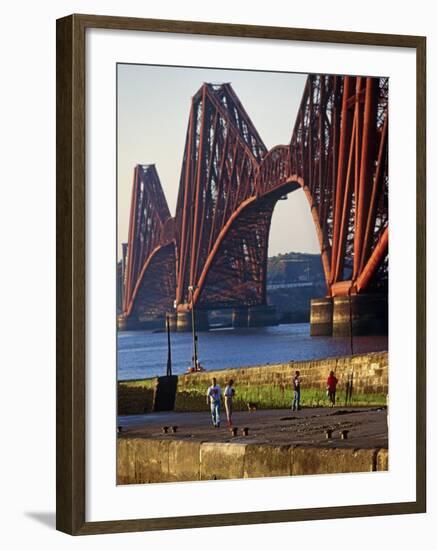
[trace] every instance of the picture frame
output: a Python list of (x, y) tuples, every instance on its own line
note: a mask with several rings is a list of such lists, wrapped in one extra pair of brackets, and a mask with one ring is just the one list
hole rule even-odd
[[(399, 514), (421, 513), (426, 511), (426, 38), (417, 36), (393, 35), (214, 23), (144, 19), (76, 14), (57, 20), (57, 142), (56, 159), (57, 197), (56, 201), (57, 217), (57, 382), (56, 441), (57, 461), (57, 530), (76, 535), (283, 522)], [(86, 128), (87, 106), (85, 102), (86, 70), (86, 32), (90, 29), (106, 29), (147, 33), (180, 34), (252, 40), (267, 39), (308, 43), (339, 44), (408, 49), (415, 52), (416, 68), (416, 336), (416, 400), (415, 499), (409, 501), (354, 505), (179, 516), (87, 521), (86, 468), (86, 435), (87, 413), (86, 382), (86, 318), (87, 308), (86, 259), (87, 255), (86, 222), (87, 197), (86, 182)]]

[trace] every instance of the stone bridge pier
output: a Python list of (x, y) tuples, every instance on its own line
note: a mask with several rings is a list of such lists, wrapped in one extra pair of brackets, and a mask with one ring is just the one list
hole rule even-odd
[(268, 326), (278, 325), (276, 308), (274, 306), (264, 305), (256, 305), (258, 306), (253, 306), (234, 308), (232, 314), (232, 326), (236, 328), (246, 328)]
[(311, 336), (331, 336), (338, 337), (356, 335), (388, 334), (388, 302), (387, 295), (381, 294), (358, 294), (349, 296), (338, 296), (331, 298), (311, 299), (310, 332)]
[[(192, 332), (192, 314), (191, 310), (181, 310), (177, 312), (176, 319), (176, 328), (177, 332)], [(195, 319), (196, 331), (208, 331), (209, 329), (208, 311), (200, 309), (195, 309)]]

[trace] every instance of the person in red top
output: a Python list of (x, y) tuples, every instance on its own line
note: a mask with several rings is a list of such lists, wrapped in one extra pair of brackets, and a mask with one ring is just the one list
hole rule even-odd
[(331, 403), (331, 407), (335, 405), (336, 390), (338, 380), (335, 376), (334, 371), (330, 371), (329, 378), (328, 376), (327, 383), (327, 391), (329, 399)]

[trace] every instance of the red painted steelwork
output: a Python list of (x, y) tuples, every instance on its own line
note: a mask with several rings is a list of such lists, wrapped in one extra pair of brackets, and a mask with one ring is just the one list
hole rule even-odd
[[(191, 103), (175, 218), (171, 219), (155, 168), (138, 166), (135, 170), (130, 222), (124, 309), (126, 316), (141, 314), (168, 310), (172, 296), (179, 311), (191, 308), (188, 286), (195, 286), (193, 301), (198, 307), (207, 308), (266, 304), (267, 249), (271, 218), (277, 200), (298, 188), (303, 188), (308, 201), (319, 241), (328, 295), (347, 295), (351, 292), (367, 292), (374, 278), (387, 277), (388, 231), (388, 160), (387, 135), (388, 79), (310, 75), (307, 81), (289, 145), (277, 146), (268, 151), (230, 84), (213, 85), (205, 83), (193, 97)], [(151, 273), (166, 282), (164, 292), (151, 283)], [(153, 296), (147, 297), (147, 288), (154, 287)]]
[[(229, 219), (245, 200), (255, 195), (255, 181), (259, 163), (267, 150), (229, 83), (218, 86), (205, 83), (193, 98), (187, 135), (176, 214), (176, 226), (179, 230), (181, 246), (178, 267), (176, 301), (185, 309), (184, 304), (190, 304), (188, 285), (199, 286), (199, 281), (206, 262)], [(200, 294), (197, 292), (193, 303)]]
[(366, 289), (367, 285), (368, 285), (377, 269), (387, 255), (388, 251), (388, 235), (389, 231), (387, 226), (384, 230), (382, 235), (379, 241), (376, 245), (364, 268), (357, 279), (356, 288), (357, 293), (359, 293)]
[[(154, 165), (136, 165), (134, 172), (134, 181), (133, 186), (130, 217), (129, 236), (127, 251), (128, 258), (125, 279), (125, 295), (124, 308), (125, 316), (129, 316), (132, 312), (139, 286), (143, 280), (145, 268), (159, 249), (168, 244), (169, 241), (174, 241), (174, 236), (171, 231), (172, 225), (170, 221), (171, 217), (158, 175)], [(162, 277), (166, 277), (166, 273), (162, 273)]]

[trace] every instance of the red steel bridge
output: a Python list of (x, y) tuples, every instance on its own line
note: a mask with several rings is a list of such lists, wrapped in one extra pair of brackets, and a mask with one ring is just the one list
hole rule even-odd
[[(261, 310), (266, 304), (268, 241), (272, 215), (277, 201), (298, 189), (304, 190), (319, 242), (327, 290), (326, 300), (314, 300), (312, 307), (313, 334), (332, 332), (333, 318), (345, 316), (346, 306), (350, 317), (369, 316), (369, 307), (378, 318), (386, 307), (388, 266), (388, 78), (310, 75), (307, 80), (289, 145), (279, 145), (268, 151), (252, 122), (229, 83), (218, 85), (205, 83), (192, 98), (175, 217), (171, 216), (155, 165), (137, 165), (134, 171), (127, 252), (124, 260), (122, 325), (135, 327), (144, 320), (176, 311), (179, 317), (187, 316), (193, 306), (198, 315), (210, 309), (225, 308)], [(291, 222), (286, 230), (296, 231)]]

